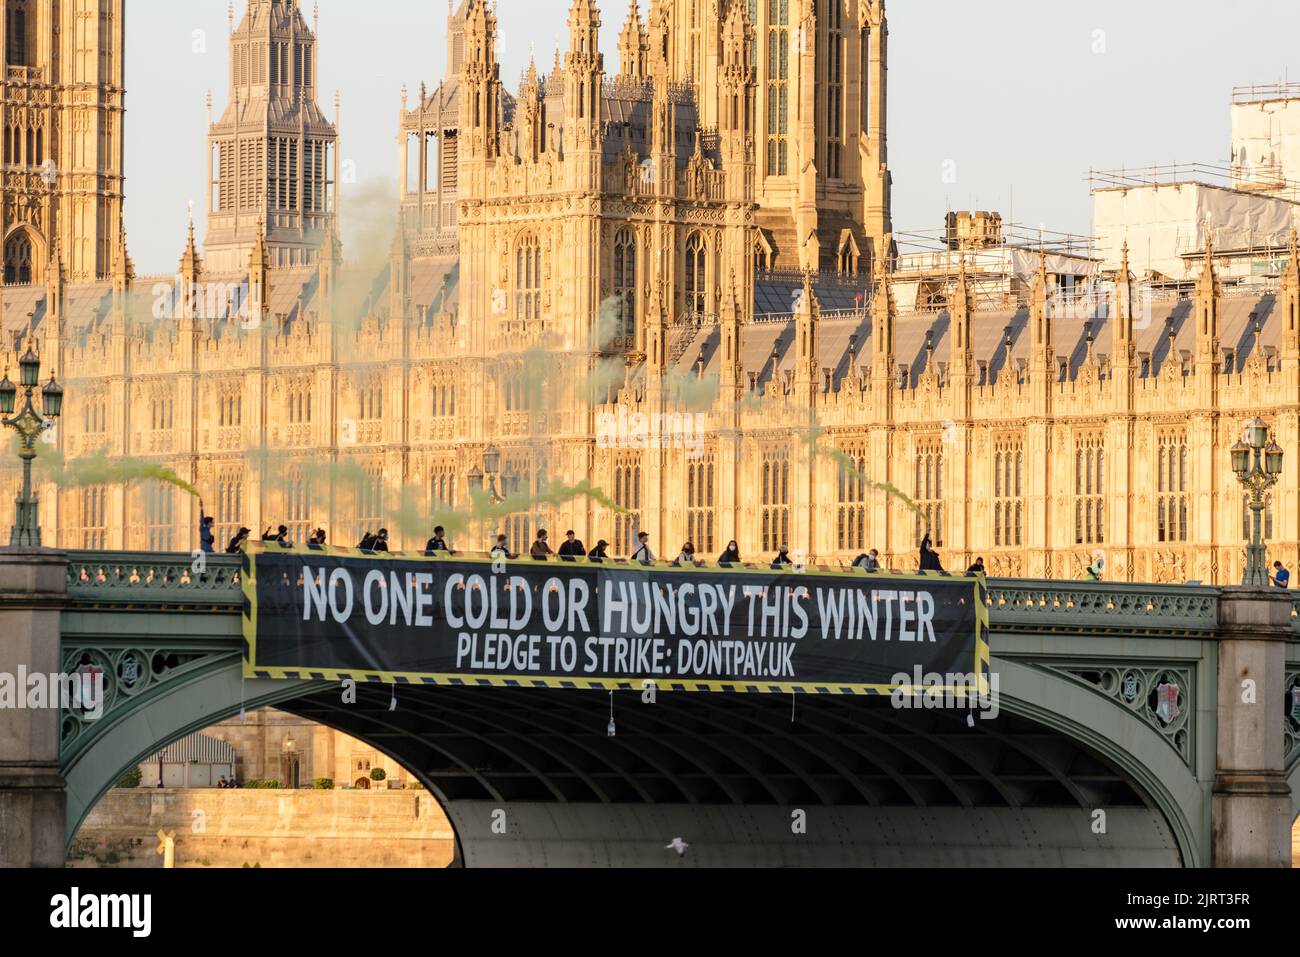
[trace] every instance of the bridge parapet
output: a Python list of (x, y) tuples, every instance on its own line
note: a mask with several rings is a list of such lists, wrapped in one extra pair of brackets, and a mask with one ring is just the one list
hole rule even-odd
[[(1218, 588), (1199, 586), (1018, 579), (989, 579), (990, 623), (996, 630), (1057, 632), (1086, 630), (1089, 634), (1210, 635), (1218, 628)], [(70, 602), (80, 605), (241, 607), (240, 555), (207, 554), (200, 559), (181, 554), (138, 552), (75, 552), (69, 552), (68, 591)], [(1300, 619), (1294, 619), (1299, 634)]]
[(240, 607), (242, 600), (240, 580), (241, 560), (240, 555), (208, 554), (198, 558), (182, 554), (137, 552), (93, 552), (70, 551), (67, 578), (69, 602), (74, 605), (157, 606), (193, 605), (208, 607)]

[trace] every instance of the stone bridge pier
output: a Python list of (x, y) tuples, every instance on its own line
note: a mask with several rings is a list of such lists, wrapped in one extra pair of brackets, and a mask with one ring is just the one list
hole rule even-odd
[(1224, 588), (1219, 604), (1216, 770), (1212, 800), (1212, 861), (1218, 867), (1290, 867), (1291, 855), (1292, 797), (1284, 760), (1284, 709), (1290, 705), (1286, 677), (1286, 642), (1293, 638), (1292, 603), (1289, 591)]
[(54, 551), (0, 549), (0, 867), (62, 867), (65, 860), (65, 783), (60, 768), (60, 711), (55, 687), (55, 700), (28, 700), (28, 675), (54, 676), (60, 670), (60, 617), (67, 595), (67, 556)]
[[(788, 723), (789, 704), (767, 695), (677, 694), (648, 712), (622, 705), (618, 739), (606, 738), (603, 692), (590, 715), (591, 692), (461, 687), (405, 690), (406, 710), (390, 713), (387, 686), (363, 683), (360, 707), (343, 708), (325, 682), (243, 679), (241, 564), (234, 557), (213, 556), (203, 576), (191, 576), (188, 555), (0, 550), (0, 867), (58, 867), (83, 816), (124, 771), (157, 749), (250, 706), (274, 705), (355, 734), (405, 763), (448, 810), (462, 848), (505, 852), (481, 831), (493, 807), (511, 806), (513, 863), (643, 861), (649, 833), (656, 853), (689, 820), (693, 847), (735, 850), (728, 863), (897, 862), (934, 866), (1015, 861), (1037, 866), (1116, 861), (1225, 867), (1290, 867), (1292, 827), (1300, 802), (1300, 636), (1292, 593), (1277, 590), (997, 579), (989, 582), (990, 669), (1001, 678), (1002, 717), (966, 723), (959, 715), (894, 710), (884, 698), (814, 695), (799, 699), (800, 724)], [(80, 662), (97, 665), (107, 677), (104, 715), (93, 720), (46, 700), (27, 708), (28, 675), (74, 670)], [(777, 847), (770, 825), (802, 806), (817, 808), (821, 846)], [(1112, 835), (1090, 830), (1099, 808), (1115, 823)], [(127, 659), (150, 664), (138, 680), (120, 669)]]

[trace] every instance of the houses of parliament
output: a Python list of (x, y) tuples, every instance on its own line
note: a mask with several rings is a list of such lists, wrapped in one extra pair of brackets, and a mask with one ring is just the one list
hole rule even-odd
[[(320, 108), (316, 30), (295, 0), (250, 0), (230, 32), (228, 102), (209, 124), (205, 235), (178, 221), (176, 276), (136, 276), (124, 231), (124, 0), (3, 0), (2, 322), (9, 370), (30, 342), (67, 390), (64, 415), (47, 443), (73, 477), (42, 473), (40, 512), (46, 543), (61, 548), (189, 551), (197, 547), (198, 500), (171, 484), (143, 479), (102, 485), (75, 479), (75, 462), (98, 455), (159, 463), (199, 490), (222, 542), (237, 529), (286, 524), (297, 541), (323, 526), (337, 545), (388, 525), (398, 547), (419, 547), (439, 516), (452, 528), (452, 547), (481, 549), (499, 525), (522, 551), (540, 526), (627, 554), (642, 529), (662, 556), (689, 540), (709, 558), (735, 538), (745, 559), (769, 558), (782, 544), (817, 561), (846, 561), (875, 546), (888, 566), (909, 569), (926, 530), (950, 569), (982, 556), (992, 575), (1077, 578), (1100, 552), (1111, 580), (1236, 582), (1242, 570), (1246, 512), (1227, 454), (1247, 418), (1263, 416), (1288, 454), (1264, 518), (1271, 560), (1300, 558), (1300, 257), (1292, 242), (1267, 282), (1227, 284), (1210, 234), (1189, 281), (1142, 290), (1126, 258), (1112, 270), (1071, 247), (1017, 247), (995, 214), (951, 214), (934, 251), (906, 255), (893, 229), (887, 139), (888, 28), (884, 0), (657, 0), (625, 10), (616, 50), (602, 51), (597, 0), (572, 0), (554, 62), (532, 62), (512, 92), (500, 76), (495, 8), (484, 0), (459, 0), (446, 21), (447, 75), (400, 98), (392, 247), (360, 260), (340, 244), (338, 117)], [(525, 503), (515, 515), (455, 523), (478, 486)], [(4, 514), (19, 486), (16, 457), (0, 464)], [(587, 481), (602, 494), (554, 494)], [(609, 423), (652, 423), (641, 433)]]

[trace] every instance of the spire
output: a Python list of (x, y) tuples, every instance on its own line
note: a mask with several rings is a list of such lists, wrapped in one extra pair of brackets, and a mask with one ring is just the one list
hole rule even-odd
[(1282, 272), (1282, 296), (1285, 324), (1283, 332), (1283, 358), (1300, 362), (1300, 251), (1297, 247), (1297, 233), (1292, 228), (1288, 261)]
[(1202, 271), (1196, 283), (1194, 308), (1197, 318), (1197, 330), (1196, 353), (1198, 366), (1214, 365), (1218, 362), (1220, 331), (1219, 301), (1221, 290), (1214, 263), (1212, 231), (1207, 227), (1205, 251)]
[(1049, 277), (1047, 271), (1045, 254), (1040, 249), (1038, 267), (1032, 286), (1030, 313), (1031, 339), (1030, 370), (1031, 380), (1040, 383), (1050, 381), (1054, 373), (1054, 356)]
[(203, 271), (202, 259), (198, 251), (197, 247), (193, 214), (193, 204), (191, 200), (187, 229), (187, 242), (180, 260), (180, 274), (187, 283), (192, 284), (197, 283)]
[(818, 364), (817, 329), (820, 310), (820, 303), (816, 296), (812, 282), (813, 272), (805, 269), (801, 294), (795, 311), (796, 359), (796, 384), (811, 400), (811, 394), (815, 392)]
[(572, 121), (575, 150), (595, 149), (600, 142), (601, 96), (603, 69), (603, 56), (599, 50), (600, 16), (593, 0), (573, 0), (568, 18), (569, 36), (569, 50), (565, 56), (565, 72), (566, 114)]
[(464, 34), (464, 57), (461, 69), (461, 138), (467, 141), (469, 155), (492, 159), (498, 155), (500, 143), (501, 99), (502, 94), (495, 48), (496, 36), (496, 19), (483, 0), (467, 0)]
[(959, 256), (959, 268), (956, 287), (950, 312), (953, 336), (950, 357), (954, 375), (958, 379), (971, 373), (973, 365), (972, 334), (972, 301), (964, 253)]
[(640, 79), (646, 76), (646, 57), (648, 50), (648, 36), (640, 16), (638, 0), (630, 0), (627, 18), (619, 37), (619, 71), (621, 75)]
[(875, 291), (871, 307), (872, 321), (872, 341), (873, 377), (880, 377), (881, 382), (888, 382), (893, 361), (894, 349), (893, 339), (895, 315), (895, 304), (893, 299), (889, 274), (883, 259), (878, 259), (876, 264)]

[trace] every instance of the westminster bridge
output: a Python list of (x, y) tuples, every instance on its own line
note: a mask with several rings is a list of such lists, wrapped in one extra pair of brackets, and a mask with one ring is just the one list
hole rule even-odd
[[(997, 716), (958, 709), (897, 709), (882, 697), (662, 692), (648, 705), (636, 687), (622, 692), (549, 688), (359, 684), (353, 701), (345, 701), (338, 682), (244, 678), (240, 556), (208, 555), (201, 575), (185, 555), (0, 550), (0, 674), (102, 670), (106, 680), (100, 718), (91, 720), (78, 710), (7, 710), (0, 724), (0, 864), (57, 866), (86, 814), (126, 770), (174, 740), (245, 711), (270, 705), (351, 734), (402, 763), (439, 799), (457, 833), (457, 861), (463, 865), (798, 864), (965, 866), (1024, 865), (1290, 866), (1290, 828), (1300, 801), (1300, 628), (1290, 593), (1214, 587), (995, 579), (988, 582), (990, 669), (998, 677)], [(680, 836), (691, 848), (684, 858), (664, 848)], [(615, 708), (618, 733), (607, 732)]]

